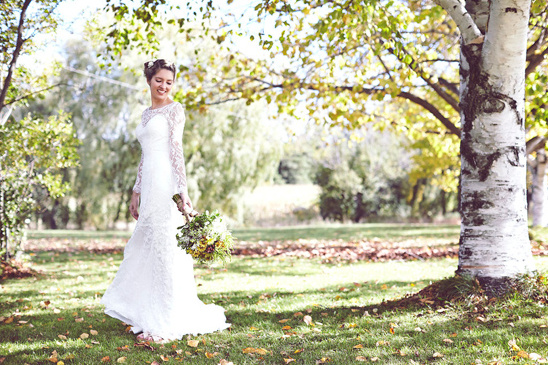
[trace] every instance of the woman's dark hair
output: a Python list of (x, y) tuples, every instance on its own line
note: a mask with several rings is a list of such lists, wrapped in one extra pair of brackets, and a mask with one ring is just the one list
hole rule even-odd
[(150, 81), (154, 75), (162, 69), (170, 70), (173, 74), (175, 80), (176, 73), (176, 69), (174, 63), (166, 61), (165, 59), (158, 59), (144, 63), (144, 74), (147, 80)]

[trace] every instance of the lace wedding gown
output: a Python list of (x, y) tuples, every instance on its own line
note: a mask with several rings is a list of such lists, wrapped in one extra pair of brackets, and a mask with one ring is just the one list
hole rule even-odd
[(183, 218), (171, 197), (176, 193), (186, 193), (186, 179), (183, 152), (181, 144), (185, 118), (181, 104), (174, 102), (163, 107), (144, 110), (141, 124), (135, 129), (142, 149), (142, 154), (135, 185), (133, 190), (141, 194), (139, 217), (134, 231), (124, 250), (124, 258), (113, 281), (105, 293), (101, 301), (105, 306), (105, 313), (132, 326), (132, 331), (167, 340), (181, 339), (184, 334), (207, 333), (224, 329), (230, 326), (226, 321), (223, 308), (212, 304), (206, 305), (198, 299), (193, 272), (193, 262), (191, 256), (176, 246), (176, 227), (183, 225)]

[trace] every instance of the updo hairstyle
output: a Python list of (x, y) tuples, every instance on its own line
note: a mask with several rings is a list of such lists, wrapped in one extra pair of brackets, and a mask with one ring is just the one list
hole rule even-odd
[(165, 59), (157, 59), (144, 63), (144, 74), (148, 82), (150, 82), (153, 76), (162, 69), (170, 70), (173, 74), (175, 80), (176, 70), (175, 66), (173, 62), (166, 61)]

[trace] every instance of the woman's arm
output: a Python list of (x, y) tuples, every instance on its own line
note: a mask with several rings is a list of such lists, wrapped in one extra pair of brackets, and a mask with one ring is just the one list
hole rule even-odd
[(176, 189), (181, 198), (182, 202), (178, 204), (178, 209), (182, 212), (185, 210), (193, 210), (192, 204), (188, 195), (185, 164), (182, 145), (182, 139), (185, 122), (185, 115), (181, 104), (177, 103), (170, 112), (168, 117), (169, 127), (169, 142), (170, 160), (172, 165), (172, 169), (176, 180)]

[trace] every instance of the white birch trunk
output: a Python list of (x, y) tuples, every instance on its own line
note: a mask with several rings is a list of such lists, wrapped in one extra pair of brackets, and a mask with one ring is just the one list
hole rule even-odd
[[(478, 0), (468, 1), (475, 6), (466, 6), (467, 12), (455, 13), (460, 0), (439, 0), (441, 5), (452, 7), (451, 15), (459, 27), (463, 36), (461, 47), (461, 116), (462, 124), (461, 147), (461, 214), (462, 218), (458, 268), (457, 273), (477, 277), (489, 293), (496, 293), (504, 290), (509, 279), (534, 270), (528, 232), (526, 190), (526, 168), (524, 114), (525, 60), (530, 0)], [(475, 39), (470, 35), (470, 17), (474, 20), (474, 25), (485, 37)], [(486, 18), (482, 12), (476, 19), (474, 12), (489, 9), (488, 24), (482, 24)]]
[(547, 158), (545, 149), (543, 147), (537, 151), (534, 169), (532, 187), (532, 192), (531, 201), (533, 221), (533, 226), (545, 227), (547, 223), (546, 207), (545, 203), (546, 197), (547, 180), (546, 175)]

